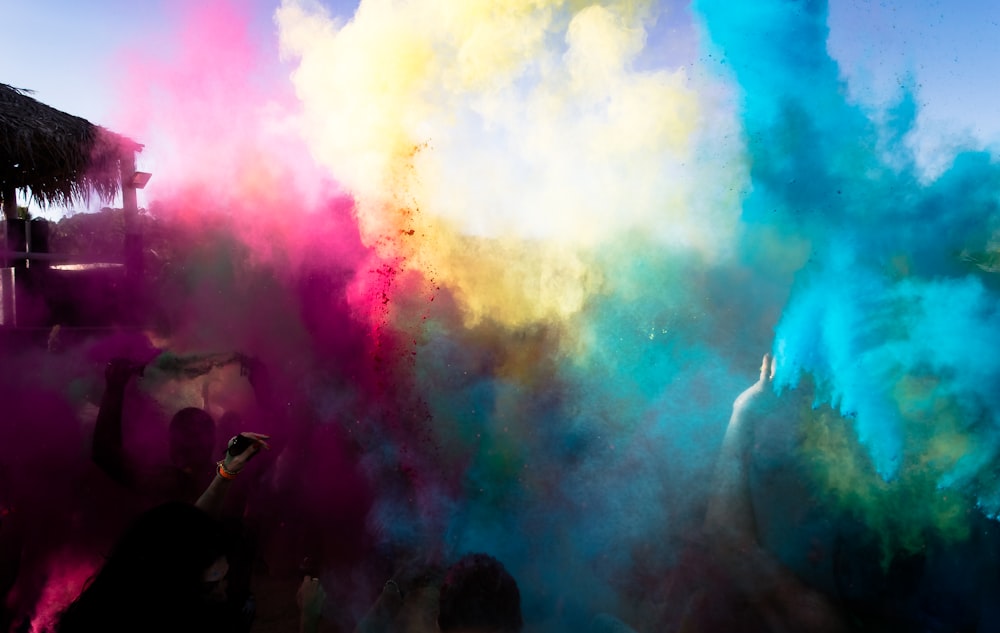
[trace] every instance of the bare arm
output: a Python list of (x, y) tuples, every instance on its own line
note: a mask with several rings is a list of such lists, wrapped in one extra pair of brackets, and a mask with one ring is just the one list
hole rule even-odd
[(355, 628), (353, 633), (387, 633), (392, 630), (395, 619), (403, 604), (403, 598), (398, 584), (394, 581), (389, 581), (384, 586), (376, 601)]
[(195, 506), (202, 510), (212, 517), (217, 519), (221, 517), (225, 497), (233, 481), (225, 478), (217, 473), (206, 489), (195, 503)]
[(317, 633), (324, 603), (326, 599), (326, 594), (317, 577), (305, 577), (296, 597), (300, 612), (299, 633)]
[(805, 584), (760, 544), (749, 483), (749, 465), (752, 452), (756, 420), (771, 411), (773, 363), (768, 354), (763, 360), (758, 381), (736, 399), (718, 460), (704, 526), (705, 531), (721, 564), (728, 570), (736, 586), (757, 609), (775, 631), (805, 631), (838, 632), (848, 629), (830, 599)]
[(245, 375), (253, 390), (257, 405), (263, 410), (272, 415), (276, 413), (276, 408), (274, 400), (273, 386), (267, 366), (257, 357), (241, 356), (241, 372)]
[(713, 482), (713, 490), (709, 500), (705, 523), (705, 531), (715, 538), (726, 539), (730, 544), (747, 546), (758, 542), (757, 528), (749, 488), (749, 463), (754, 431), (751, 408), (761, 399), (769, 395), (773, 368), (770, 356), (764, 356), (758, 382), (739, 395), (736, 399), (717, 462)]
[(267, 450), (271, 447), (266, 441), (270, 436), (247, 432), (239, 434), (253, 442), (240, 455), (232, 456), (227, 449), (225, 460), (217, 468), (215, 476), (206, 489), (195, 503), (195, 506), (201, 509), (211, 516), (217, 518), (221, 517), (225, 497), (235, 478), (242, 471), (253, 456), (263, 449)]
[(138, 373), (142, 366), (121, 358), (110, 361), (105, 371), (106, 381), (106, 388), (102, 398), (95, 426), (92, 445), (92, 458), (94, 463), (118, 483), (131, 488), (135, 486), (135, 478), (128, 467), (123, 445), (122, 422), (125, 392), (129, 379)]

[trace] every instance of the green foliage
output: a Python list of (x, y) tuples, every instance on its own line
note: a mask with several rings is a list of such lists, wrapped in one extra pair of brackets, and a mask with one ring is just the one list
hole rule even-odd
[[(804, 409), (801, 414), (804, 426), (802, 447), (817, 489), (823, 491), (834, 505), (859, 520), (877, 535), (881, 545), (883, 566), (897, 556), (913, 554), (922, 550), (928, 541), (958, 542), (968, 537), (973, 500), (961, 491), (942, 488), (941, 481), (968, 450), (971, 437), (965, 431), (965, 424), (957, 405), (946, 398), (938, 397), (933, 414), (924, 416), (910, 415), (909, 423), (920, 432), (907, 435), (902, 467), (897, 478), (887, 482), (879, 476), (867, 452), (859, 441), (853, 425), (828, 406)], [(911, 376), (903, 387), (912, 390), (923, 390), (933, 397), (931, 380)]]

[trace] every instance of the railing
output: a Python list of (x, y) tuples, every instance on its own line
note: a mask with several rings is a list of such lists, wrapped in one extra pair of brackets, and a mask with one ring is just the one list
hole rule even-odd
[(0, 223), (0, 327), (22, 329), (51, 327), (55, 325), (90, 328), (112, 326), (119, 320), (128, 300), (126, 289), (126, 266), (120, 261), (96, 262), (67, 254), (49, 252), (49, 222), (42, 220), (8, 220)]
[(42, 262), (46, 261), (44, 258), (40, 259), (34, 256), (49, 254), (50, 223), (46, 220), (42, 219), (27, 220), (23, 219), (9, 219), (2, 222), (0, 246), (2, 253), (0, 261), (6, 267), (22, 268), (28, 266), (31, 260)]

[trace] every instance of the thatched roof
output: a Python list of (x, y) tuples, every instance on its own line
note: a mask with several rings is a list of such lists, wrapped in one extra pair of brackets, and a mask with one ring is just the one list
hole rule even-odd
[(68, 205), (75, 201), (87, 202), (94, 191), (105, 202), (112, 200), (120, 188), (119, 162), (123, 155), (141, 150), (142, 145), (87, 121), (41, 103), (22, 90), (0, 83), (0, 192), (13, 188), (29, 190), (36, 201), (44, 206), (55, 204)]

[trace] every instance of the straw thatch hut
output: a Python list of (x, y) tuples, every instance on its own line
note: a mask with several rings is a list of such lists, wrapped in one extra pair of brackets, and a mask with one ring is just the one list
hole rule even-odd
[(67, 205), (77, 201), (87, 203), (93, 191), (102, 201), (110, 202), (121, 189), (122, 173), (134, 171), (134, 154), (142, 149), (142, 145), (87, 121), (41, 103), (22, 90), (0, 83), (0, 197), (4, 202), (4, 213), (10, 220), (12, 211), (16, 213), (15, 195), (17, 190), (28, 190), (35, 201), (44, 206), (55, 204)]

